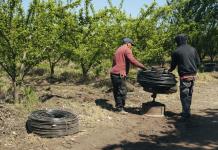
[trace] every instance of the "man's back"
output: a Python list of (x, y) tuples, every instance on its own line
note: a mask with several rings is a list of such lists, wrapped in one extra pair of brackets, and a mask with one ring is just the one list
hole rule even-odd
[(175, 37), (175, 40), (177, 44), (177, 49), (173, 52), (172, 56), (171, 67), (168, 72), (172, 72), (178, 65), (178, 71), (180, 78), (180, 98), (182, 106), (181, 120), (187, 120), (191, 115), (191, 106), (193, 89), (195, 78), (195, 76), (197, 72), (197, 67), (200, 63), (199, 57), (196, 50), (191, 46), (187, 44), (187, 36), (184, 34), (180, 34)]
[(178, 66), (178, 71), (180, 76), (186, 75), (189, 74), (196, 74), (197, 72), (197, 67), (199, 64), (200, 63), (198, 55), (196, 50), (191, 46), (187, 44), (182, 44), (184, 45), (180, 45), (173, 54), (174, 60)]
[(130, 63), (140, 68), (144, 68), (144, 65), (137, 61), (134, 57), (130, 48), (129, 49), (127, 45), (123, 45), (117, 49), (114, 55), (113, 60), (113, 64), (112, 68), (111, 73), (115, 74), (119, 74), (125, 76), (128, 74), (129, 70)]
[(173, 71), (178, 65), (178, 72), (180, 76), (191, 75), (195, 75), (197, 72), (197, 68), (200, 63), (200, 60), (196, 50), (191, 46), (187, 44), (187, 36), (184, 34), (180, 34), (175, 37), (175, 40), (177, 44), (177, 49), (173, 52), (172, 56), (171, 67), (169, 70), (170, 72)]

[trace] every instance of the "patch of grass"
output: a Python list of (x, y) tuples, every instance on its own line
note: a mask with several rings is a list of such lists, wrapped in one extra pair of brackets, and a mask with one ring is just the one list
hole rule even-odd
[(28, 112), (32, 111), (39, 102), (39, 100), (38, 96), (32, 87), (23, 87), (25, 88), (21, 89), (22, 93), (22, 97), (20, 98), (22, 98), (22, 102), (23, 106)]
[(206, 81), (204, 82), (210, 81), (217, 80), (218, 76), (218, 73), (216, 72), (209, 73), (203, 72), (205, 73), (198, 73), (197, 76), (197, 80), (202, 81)]
[(3, 74), (0, 78), (0, 89), (4, 90), (2, 91), (7, 91), (8, 87), (9, 89), (10, 84), (10, 80), (4, 75)]
[(49, 70), (49, 63), (48, 63), (45, 61), (37, 65), (37, 67)]

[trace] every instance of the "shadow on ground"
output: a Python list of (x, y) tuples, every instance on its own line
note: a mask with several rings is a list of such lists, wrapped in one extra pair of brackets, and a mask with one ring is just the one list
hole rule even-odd
[(218, 109), (207, 109), (200, 111), (206, 114), (204, 116), (194, 115), (192, 117), (189, 121), (182, 122), (178, 119), (178, 115), (170, 112), (168, 112), (167, 120), (167, 124), (173, 125), (175, 128), (175, 130), (165, 131), (158, 135), (150, 135), (140, 134), (141, 140), (137, 142), (123, 141), (118, 144), (109, 145), (103, 148), (103, 150), (115, 150), (119, 149), (126, 150), (202, 150), (209, 149), (213, 150), (218, 149)]
[(100, 108), (105, 109), (111, 111), (116, 111), (116, 110), (113, 106), (113, 105), (107, 102), (110, 100), (104, 99), (96, 99), (95, 101), (96, 105), (102, 107)]
[[(114, 106), (108, 102), (110, 101), (106, 99), (96, 99), (95, 101), (96, 105), (102, 107), (100, 108), (105, 109), (111, 111), (116, 111), (116, 108), (112, 107)], [(141, 115), (141, 108), (139, 107), (125, 107), (125, 111), (129, 113), (140, 115)]]

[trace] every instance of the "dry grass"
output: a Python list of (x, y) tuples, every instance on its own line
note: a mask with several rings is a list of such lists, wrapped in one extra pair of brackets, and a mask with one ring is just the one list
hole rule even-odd
[(209, 73), (203, 72), (205, 73), (198, 73), (197, 76), (197, 81), (200, 82), (204, 82), (213, 81), (218, 79), (218, 72), (213, 72)]

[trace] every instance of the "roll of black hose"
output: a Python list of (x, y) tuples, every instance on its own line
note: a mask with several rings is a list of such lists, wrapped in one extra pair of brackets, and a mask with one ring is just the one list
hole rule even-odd
[(177, 91), (176, 84), (177, 82), (175, 78), (175, 75), (171, 73), (167, 73), (164, 69), (165, 68), (153, 68), (143, 71), (139, 71), (137, 77), (137, 82), (143, 87), (145, 91), (153, 93), (161, 93), (166, 94), (173, 93)]
[(75, 133), (79, 132), (79, 123), (77, 115), (74, 114), (66, 111), (53, 109), (49, 109), (51, 110), (40, 110), (32, 112), (30, 116), (28, 118), (26, 126), (27, 130), (29, 133), (31, 132), (39, 135), (43, 137), (57, 137), (75, 134)]

